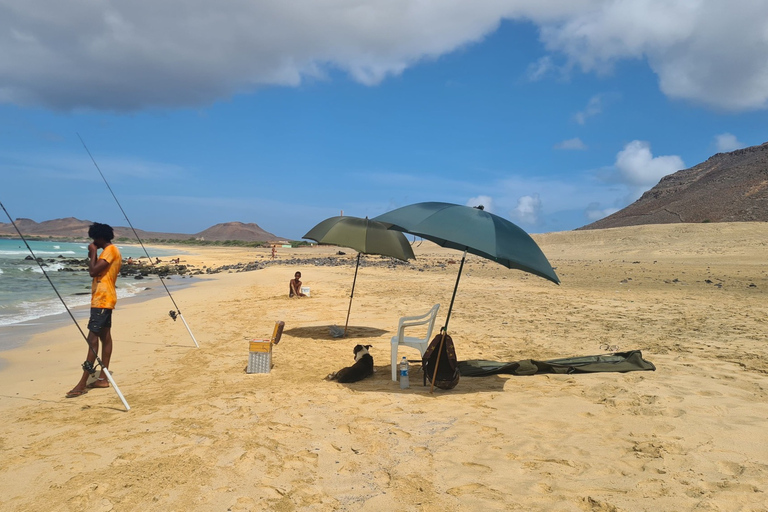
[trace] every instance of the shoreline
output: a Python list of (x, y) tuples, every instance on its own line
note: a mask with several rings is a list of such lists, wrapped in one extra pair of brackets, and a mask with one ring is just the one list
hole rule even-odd
[[(8, 345), (0, 345), (0, 371), (3, 367), (3, 353), (13, 349), (22, 347), (34, 336), (72, 324), (72, 319), (66, 311), (19, 323), (0, 326), (0, 338), (13, 339), (12, 343)], [(148, 283), (155, 286), (149, 286), (132, 296), (118, 299), (116, 310), (134, 303), (141, 302), (167, 295), (157, 276), (152, 276), (152, 282)], [(188, 277), (174, 276), (173, 283), (166, 284), (172, 293), (177, 289), (183, 289), (191, 285), (202, 276), (192, 276)], [(86, 305), (67, 306), (82, 328), (82, 321), (87, 320), (90, 306)]]
[[(0, 372), (11, 370), (14, 352), (27, 350), (29, 344), (40, 338), (50, 338), (54, 333), (68, 340), (77, 340), (82, 344), (82, 337), (65, 310), (58, 314), (42, 317), (39, 322), (35, 321), (0, 326), (0, 337), (12, 337), (14, 342), (0, 349)], [(163, 259), (181, 258), (181, 264), (191, 265), (199, 269), (232, 266), (258, 260), (270, 259), (270, 248), (263, 248), (215, 246), (211, 247), (197, 246), (198, 252), (191, 252), (189, 246), (179, 246), (168, 244), (168, 250), (174, 251)], [(152, 275), (150, 284), (154, 284), (150, 290), (144, 290), (133, 296), (119, 299), (116, 309), (116, 316), (134, 305), (150, 302), (157, 304), (156, 310), (166, 309), (165, 317), (173, 307), (157, 275)], [(222, 269), (219, 273), (182, 276), (174, 274), (170, 280), (166, 279), (166, 283), (172, 294), (192, 287), (217, 275), (233, 271)], [(69, 308), (83, 330), (87, 334), (84, 324), (88, 317), (89, 305), (82, 305)], [(289, 250), (282, 248), (281, 253), (293, 253), (302, 258), (315, 257), (317, 252), (308, 253), (312, 248), (302, 247)], [(328, 249), (324, 254), (337, 249)], [(140, 247), (137, 243), (133, 246)]]
[[(8, 350), (22, 346), (33, 336), (49, 330), (57, 329), (71, 322), (70, 317), (64, 309), (59, 313), (48, 315), (17, 323), (0, 326), (0, 338), (14, 337), (14, 341), (6, 345), (0, 345), (0, 370), (3, 366), (2, 354)], [(153, 286), (151, 290), (142, 290), (130, 297), (120, 298), (116, 308), (120, 308), (121, 303), (127, 304), (134, 299), (141, 300), (149, 300), (154, 297), (155, 289), (164, 290), (157, 274), (152, 274), (148, 278)], [(78, 321), (87, 318), (88, 304), (72, 306), (66, 305)], [(190, 254), (182, 248), (170, 245), (163, 251), (170, 250), (174, 252), (161, 256), (165, 258), (183, 258)], [(193, 278), (200, 276), (191, 276), (172, 275), (174, 281), (168, 288), (178, 287), (178, 281)], [(138, 250), (142, 246), (136, 243), (118, 243), (122, 247), (129, 246)], [(118, 287), (121, 281), (132, 279), (132, 277), (119, 278)], [(50, 288), (52, 297), (56, 297), (56, 292)], [(44, 239), (39, 241), (48, 243), (52, 240)], [(79, 243), (74, 240), (65, 240), (70, 243)], [(9, 238), (10, 239), (22, 241), (18, 237)], [(146, 259), (146, 255), (139, 257)], [(54, 240), (63, 242), (64, 240)]]

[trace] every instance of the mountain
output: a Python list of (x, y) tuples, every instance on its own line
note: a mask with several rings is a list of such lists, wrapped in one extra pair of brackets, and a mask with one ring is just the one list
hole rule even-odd
[(642, 195), (636, 202), (613, 214), (579, 229), (596, 229), (648, 224), (722, 222), (768, 221), (768, 143), (726, 153), (719, 153), (700, 164), (664, 177), (657, 185)]
[[(214, 241), (236, 240), (250, 242), (265, 242), (285, 240), (264, 230), (255, 223), (230, 222), (215, 225), (199, 233), (191, 234), (152, 232), (137, 229), (136, 232), (142, 240), (158, 239), (171, 240), (186, 240), (192, 238)], [(50, 220), (38, 223), (30, 219), (24, 218), (19, 218), (14, 221), (23, 235), (70, 238), (87, 238), (88, 229), (92, 222), (69, 217), (69, 218)], [(114, 229), (116, 238), (135, 238), (133, 230), (129, 227), (116, 226)], [(0, 236), (19, 236), (11, 223), (0, 223)]]
[(213, 241), (239, 240), (248, 241), (276, 241), (280, 239), (273, 234), (265, 231), (261, 227), (254, 223), (245, 224), (241, 222), (230, 222), (215, 225), (195, 235), (195, 237)]

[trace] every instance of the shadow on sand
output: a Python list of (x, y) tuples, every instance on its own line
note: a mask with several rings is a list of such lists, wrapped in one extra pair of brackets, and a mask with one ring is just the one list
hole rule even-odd
[(462, 377), (456, 387), (450, 390), (435, 388), (430, 395), (430, 382), (423, 386), (423, 374), (418, 364), (411, 365), (410, 388), (400, 390), (399, 383), (391, 380), (391, 365), (374, 366), (375, 372), (373, 376), (354, 383), (334, 383), (340, 386), (344, 386), (359, 392), (383, 392), (409, 394), (416, 394), (428, 396), (455, 395), (489, 392), (502, 392), (505, 384), (511, 376), (492, 375), (481, 378)]
[[(309, 338), (319, 340), (339, 340), (359, 338), (377, 338), (389, 332), (389, 331), (372, 327), (356, 326), (349, 326), (347, 330), (347, 334), (345, 338), (335, 338), (330, 333), (331, 325), (317, 326), (300, 327), (287, 329), (282, 333), (284, 334), (299, 338)], [(340, 328), (343, 330), (343, 326)]]

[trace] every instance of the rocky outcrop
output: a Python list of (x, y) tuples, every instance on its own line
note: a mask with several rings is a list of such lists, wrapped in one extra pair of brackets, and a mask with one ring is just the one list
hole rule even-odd
[(768, 143), (727, 153), (718, 153), (699, 165), (666, 176), (655, 186), (634, 203), (614, 214), (579, 229), (596, 229), (648, 224), (722, 222), (768, 221)]

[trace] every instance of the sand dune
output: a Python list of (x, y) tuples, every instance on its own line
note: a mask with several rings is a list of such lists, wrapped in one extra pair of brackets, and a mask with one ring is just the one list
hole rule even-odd
[[(182, 323), (170, 320), (168, 297), (122, 306), (115, 312), (113, 372), (132, 409), (126, 413), (113, 390), (94, 390), (76, 399), (62, 398), (77, 380), (85, 346), (74, 325), (39, 335), (22, 348), (0, 354), (9, 364), (0, 373), (0, 411), (4, 415), (0, 443), (0, 509), (21, 511), (246, 510), (667, 510), (766, 510), (768, 471), (765, 419), (768, 415), (768, 268), (765, 261), (768, 223), (649, 226), (535, 236), (563, 282), (561, 286), (469, 256), (449, 326), (460, 358), (508, 361), (601, 353), (600, 344), (642, 350), (658, 371), (615, 374), (464, 377), (455, 390), (429, 393), (415, 373), (407, 391), (390, 380), (389, 341), (401, 315), (424, 312), (435, 303), (443, 304), (437, 322), (444, 321), (461, 254), (426, 243), (415, 248), (418, 261), (407, 268), (361, 267), (358, 277), (348, 339), (331, 338), (328, 326), (345, 322), (352, 272), (349, 267), (318, 267), (312, 262), (336, 249), (282, 249), (279, 256), (307, 259), (300, 268), (313, 296), (297, 300), (286, 297), (287, 283), (296, 267), (275, 266), (255, 272), (218, 274), (174, 295), (202, 347), (195, 349)], [(246, 375), (249, 338), (269, 336), (276, 319), (287, 322), (282, 340), (273, 350), (274, 368), (266, 375)], [(373, 378), (347, 385), (323, 381), (325, 374), (352, 363), (352, 347), (359, 342), (371, 343), (377, 371)], [(266, 258), (268, 250), (202, 249), (181, 259), (213, 265)], [(417, 351), (402, 351), (415, 360)]]

